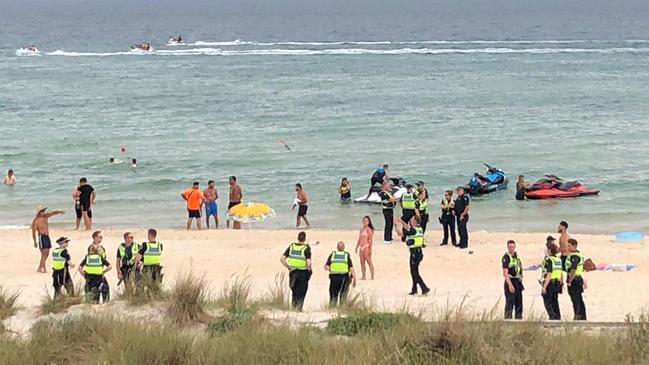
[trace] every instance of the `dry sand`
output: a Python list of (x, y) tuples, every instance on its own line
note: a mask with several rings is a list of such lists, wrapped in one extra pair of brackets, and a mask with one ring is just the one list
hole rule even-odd
[[(505, 241), (515, 239), (525, 267), (541, 263), (543, 256), (542, 249), (546, 234), (534, 233), (507, 233), (471, 232), (470, 248), (474, 254), (451, 247), (439, 247), (440, 231), (427, 232), (427, 241), (430, 245), (425, 249), (421, 272), (424, 279), (433, 290), (427, 297), (411, 297), (407, 295), (411, 284), (408, 262), (408, 249), (401, 243), (386, 245), (381, 241), (382, 233), (376, 232), (373, 258), (376, 269), (376, 280), (360, 281), (352, 293), (361, 293), (372, 301), (374, 305), (385, 310), (406, 307), (431, 316), (455, 308), (462, 302), (469, 311), (477, 314), (495, 308), (497, 315), (501, 316), (503, 303), (503, 282), (500, 260), (506, 249)], [(213, 293), (217, 293), (233, 274), (248, 274), (253, 282), (256, 296), (263, 296), (273, 284), (276, 273), (284, 271), (278, 259), (289, 243), (295, 239), (297, 232), (290, 230), (196, 231), (164, 230), (159, 231), (158, 239), (164, 244), (163, 261), (166, 285), (170, 284), (178, 274), (191, 270), (197, 275), (205, 277)], [(615, 243), (612, 236), (575, 235), (585, 256), (597, 263), (633, 263), (637, 267), (630, 272), (586, 272), (589, 287), (584, 295), (590, 321), (624, 321), (627, 314), (637, 315), (646, 310), (649, 302), (649, 250), (645, 243)], [(20, 303), (28, 313), (33, 313), (47, 291), (51, 292), (51, 274), (36, 273), (39, 255), (33, 247), (30, 230), (0, 230), (0, 241), (3, 247), (0, 251), (0, 282), (5, 288), (22, 291)], [(353, 252), (357, 237), (356, 231), (324, 231), (310, 230), (306, 233), (312, 246), (314, 271), (305, 305), (305, 312), (315, 314), (323, 311), (328, 297), (328, 276), (322, 266), (338, 240), (346, 242), (348, 251)], [(538, 282), (540, 271), (525, 271), (524, 311), (526, 316), (532, 315), (546, 319)], [(88, 232), (64, 231), (56, 229), (51, 231), (52, 241), (62, 235), (72, 238), (69, 250), (76, 265), (80, 262), (91, 240)], [(109, 261), (114, 264), (117, 247), (122, 241), (123, 229), (104, 230), (104, 245), (109, 252)], [(560, 298), (563, 319), (571, 319), (573, 314), (568, 294), (563, 294)], [(137, 242), (146, 240), (146, 230), (133, 229)], [(118, 281), (114, 270), (107, 274), (114, 292)], [(353, 254), (353, 260), (358, 271), (358, 256)], [(81, 282), (81, 277), (77, 274), (74, 281)]]

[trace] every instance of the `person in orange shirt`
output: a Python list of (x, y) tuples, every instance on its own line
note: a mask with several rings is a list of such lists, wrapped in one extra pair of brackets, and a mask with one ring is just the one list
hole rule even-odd
[(191, 226), (192, 220), (195, 218), (198, 229), (201, 230), (201, 210), (203, 203), (203, 193), (199, 189), (199, 182), (194, 182), (192, 187), (188, 189), (181, 193), (181, 197), (187, 202), (188, 217), (187, 226), (187, 230), (189, 230)]

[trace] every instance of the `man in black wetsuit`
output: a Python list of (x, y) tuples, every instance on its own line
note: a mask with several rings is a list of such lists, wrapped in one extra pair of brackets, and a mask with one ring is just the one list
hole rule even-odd
[(95, 204), (96, 193), (93, 187), (89, 185), (85, 177), (80, 179), (79, 188), (78, 186), (79, 193), (79, 197), (80, 209), (86, 230), (92, 230), (92, 205)]

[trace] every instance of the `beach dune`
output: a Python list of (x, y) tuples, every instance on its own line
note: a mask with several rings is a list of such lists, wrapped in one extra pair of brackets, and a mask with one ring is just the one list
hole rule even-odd
[[(433, 231), (426, 234), (428, 246), (424, 251), (425, 257), (420, 269), (424, 279), (433, 291), (427, 297), (407, 295), (411, 285), (408, 262), (408, 249), (401, 242), (390, 245), (375, 243), (373, 253), (376, 275), (375, 281), (360, 281), (352, 293), (359, 293), (381, 310), (397, 310), (405, 307), (431, 317), (463, 304), (470, 314), (494, 310), (500, 318), (503, 305), (503, 282), (500, 260), (506, 249), (506, 240), (516, 240), (524, 268), (540, 264), (544, 255), (542, 249), (546, 233), (505, 233), (475, 232), (471, 234), (470, 253), (451, 247), (439, 247), (441, 232)], [(297, 232), (292, 230), (192, 231), (161, 229), (157, 237), (164, 245), (163, 263), (167, 287), (179, 274), (191, 271), (195, 275), (204, 277), (213, 293), (218, 293), (224, 283), (234, 275), (248, 275), (254, 286), (254, 296), (262, 297), (274, 283), (276, 274), (283, 271), (278, 259), (289, 243), (295, 240)], [(606, 272), (598, 271), (586, 273), (588, 288), (584, 295), (590, 321), (624, 321), (627, 314), (637, 315), (647, 309), (649, 286), (649, 250), (644, 243), (616, 243), (611, 236), (595, 235), (574, 235), (582, 252), (596, 263), (631, 263), (637, 267), (629, 272)], [(30, 231), (25, 229), (0, 229), (0, 241), (3, 245), (0, 255), (0, 283), (8, 289), (21, 291), (20, 304), (27, 309), (38, 306), (46, 291), (51, 292), (51, 274), (37, 274), (38, 253), (32, 244)], [(304, 307), (307, 313), (325, 310), (328, 297), (328, 275), (323, 269), (325, 261), (339, 240), (344, 241), (352, 255), (356, 270), (360, 273), (358, 256), (353, 253), (357, 237), (357, 231), (308, 230), (306, 235), (312, 247), (314, 271)], [(537, 279), (541, 275), (538, 271), (524, 271), (524, 315), (546, 319)], [(78, 265), (91, 241), (90, 233), (52, 229), (53, 242), (61, 235), (71, 238), (69, 249), (74, 263)], [(123, 229), (109, 229), (103, 231), (109, 261), (114, 265), (117, 247), (122, 241)], [(572, 307), (565, 289), (560, 301), (563, 319), (572, 319)], [(138, 243), (146, 239), (146, 229), (132, 229)], [(113, 291), (117, 288), (117, 276), (115, 269), (107, 274)], [(73, 273), (76, 282), (82, 282), (81, 276)], [(375, 241), (379, 241), (381, 233), (376, 232)]]

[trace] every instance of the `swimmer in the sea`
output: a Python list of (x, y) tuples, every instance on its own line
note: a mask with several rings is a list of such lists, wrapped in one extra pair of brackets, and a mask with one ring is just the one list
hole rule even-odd
[(112, 157), (109, 159), (109, 163), (113, 165), (115, 165), (123, 163), (123, 161)]
[(135, 158), (133, 158), (131, 162), (131, 168), (134, 172), (136, 170), (137, 166), (137, 162)]

